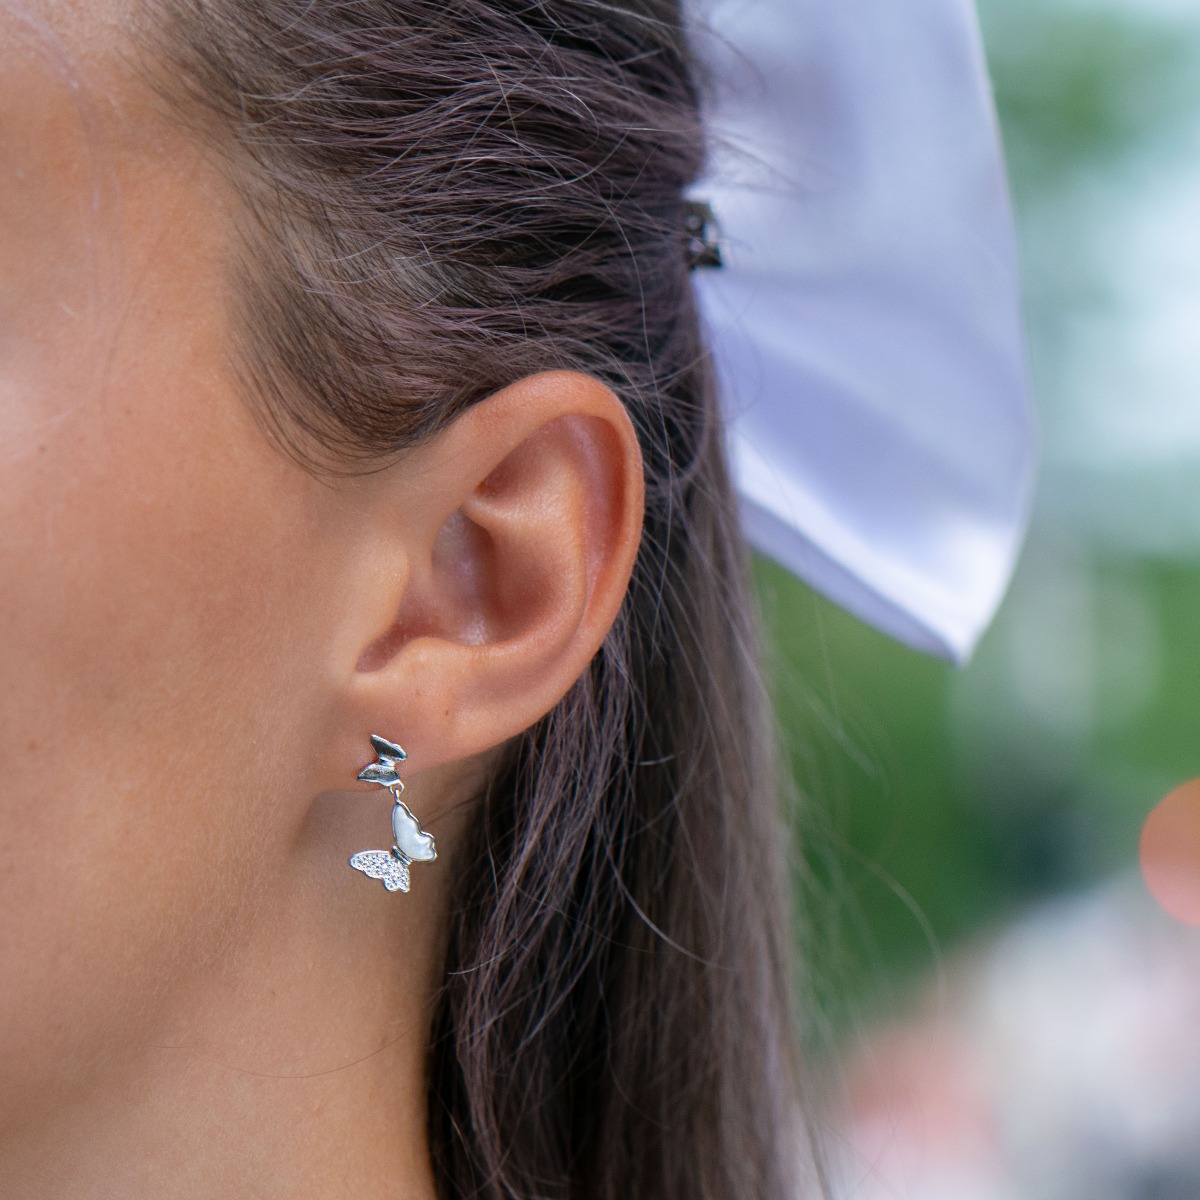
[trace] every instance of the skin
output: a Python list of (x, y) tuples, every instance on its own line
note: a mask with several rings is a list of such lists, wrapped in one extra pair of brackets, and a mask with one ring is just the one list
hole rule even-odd
[[(126, 17), (110, 3), (0, 2), (0, 860), (0, 1195), (26, 1197), (432, 1197), (422, 1066), (457, 844), (495, 749), (552, 708), (592, 658), (621, 605), (640, 534), (643, 474), (635, 438), (620, 402), (599, 381), (563, 371), (522, 380), (480, 404), (437, 439), (369, 478), (319, 481), (281, 454), (261, 431), (230, 361), (228, 273), (240, 212), (215, 163), (168, 122), (130, 69)], [(352, 851), (389, 845), (387, 792), (354, 782), (376, 731), (408, 749), (406, 801), (438, 842), (437, 862), (414, 865), (412, 893), (392, 896), (345, 864)]]

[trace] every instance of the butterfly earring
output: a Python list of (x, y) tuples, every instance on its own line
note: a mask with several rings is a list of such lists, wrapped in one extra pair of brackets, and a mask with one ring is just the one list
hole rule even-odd
[(395, 802), (392, 814), (393, 844), (390, 851), (368, 850), (356, 853), (348, 860), (351, 866), (371, 878), (380, 879), (388, 891), (408, 891), (410, 885), (409, 866), (414, 862), (426, 862), (436, 860), (436, 849), (433, 836), (423, 831), (418, 821), (399, 797), (405, 788), (396, 769), (408, 756), (400, 746), (372, 733), (369, 738), (378, 760), (361, 769), (357, 777), (360, 781), (376, 783), (388, 789)]

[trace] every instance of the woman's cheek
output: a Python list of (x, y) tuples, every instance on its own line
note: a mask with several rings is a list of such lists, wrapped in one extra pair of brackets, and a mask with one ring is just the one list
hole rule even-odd
[[(320, 655), (312, 621), (320, 602), (310, 590), (312, 481), (261, 435), (229, 365), (223, 221), (198, 167), (177, 156), (158, 170), (128, 166), (118, 146), (111, 153), (122, 199), (119, 225), (73, 222), (83, 206), (64, 202), (58, 227), (26, 231), (0, 285), (21, 293), (10, 327), (0, 330), (0, 1082), (0, 1125), (32, 1118), (39, 1104), (55, 1105), (119, 1044), (152, 1040), (178, 995), (227, 948), (272, 861), (264, 818), (277, 791), (302, 786), (302, 765), (284, 761), (273, 748), (312, 734), (304, 684)], [(71, 172), (56, 175), (61, 153), (25, 165), (48, 198), (80, 183)]]

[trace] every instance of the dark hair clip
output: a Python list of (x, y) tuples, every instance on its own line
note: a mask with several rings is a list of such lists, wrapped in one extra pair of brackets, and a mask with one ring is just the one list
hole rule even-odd
[(718, 268), (723, 266), (718, 223), (711, 205), (704, 201), (686, 201), (686, 214), (687, 250), (689, 268)]

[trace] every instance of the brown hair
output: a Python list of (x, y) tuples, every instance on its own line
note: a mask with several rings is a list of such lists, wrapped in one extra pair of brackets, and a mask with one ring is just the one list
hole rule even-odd
[(473, 402), (528, 373), (559, 367), (593, 372), (622, 396), (639, 434), (646, 470), (646, 527), (624, 610), (590, 668), (552, 712), (522, 736), (481, 799), (451, 923), (429, 1061), (429, 1137), (442, 1196), (574, 1200), (792, 1200), (804, 1138), (798, 1102), (777, 801), (743, 551), (688, 270), (685, 192), (703, 166), (699, 93), (676, 0), (171, 0), (155, 53), (173, 67), (172, 95), (184, 113), (212, 115), (250, 212), (236, 292), (246, 334), (241, 356), (267, 419), (295, 452), (360, 470), (437, 431)]

